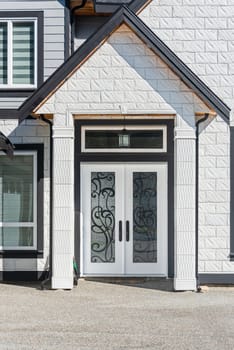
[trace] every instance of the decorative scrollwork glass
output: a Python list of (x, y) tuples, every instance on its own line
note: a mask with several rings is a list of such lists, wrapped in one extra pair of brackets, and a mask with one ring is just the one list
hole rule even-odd
[(133, 175), (133, 262), (138, 263), (157, 262), (157, 172), (134, 172)]
[(92, 172), (91, 175), (91, 262), (96, 263), (115, 263), (115, 176), (114, 172)]

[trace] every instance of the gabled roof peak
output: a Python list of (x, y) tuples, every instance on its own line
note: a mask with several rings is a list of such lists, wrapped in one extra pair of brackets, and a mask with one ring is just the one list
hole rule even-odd
[(118, 28), (121, 24), (125, 23), (156, 55), (160, 57), (177, 76), (190, 88), (211, 108), (226, 121), (229, 121), (230, 108), (217, 96), (213, 92), (197, 75), (193, 73), (189, 67), (183, 63), (181, 59), (167, 46), (163, 42), (160, 38), (156, 36), (136, 14), (132, 11), (132, 7), (135, 8), (135, 2), (133, 1), (129, 6), (124, 5), (120, 7), (100, 29), (96, 32), (82, 45), (75, 52), (63, 65), (59, 67), (39, 89), (35, 91), (33, 95), (26, 100), (19, 109), (20, 117), (20, 122), (24, 119), (46, 100), (48, 96), (58, 89), (67, 78), (73, 74), (74, 70), (81, 66), (90, 55), (108, 38), (110, 34)]

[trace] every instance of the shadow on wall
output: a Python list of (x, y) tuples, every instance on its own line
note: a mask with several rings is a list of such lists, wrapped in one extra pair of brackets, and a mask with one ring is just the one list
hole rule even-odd
[(58, 0), (59, 3), (65, 7), (66, 5), (66, 0)]
[[(128, 37), (121, 42), (121, 33), (118, 38), (119, 33), (115, 33), (112, 37), (109, 38), (109, 43), (116, 53), (127, 63), (128, 75), (126, 79), (135, 79), (137, 84), (136, 72), (139, 78), (139, 89), (136, 88), (134, 92), (136, 101), (139, 92), (138, 105), (141, 107), (140, 103), (144, 104), (145, 102), (142, 97), (145, 91), (149, 94), (148, 101), (149, 110), (153, 110), (159, 106), (159, 110), (161, 108), (174, 109), (175, 113), (181, 116), (185, 123), (193, 127), (194, 127), (194, 116), (196, 112), (209, 112), (209, 108), (205, 105), (201, 99), (194, 94), (190, 88), (186, 86), (184, 82), (156, 55), (151, 50), (147, 48), (145, 44), (138, 39), (134, 39), (136, 34), (130, 33), (130, 36), (134, 35), (133, 38), (133, 43), (125, 44), (129, 41)], [(139, 43), (134, 43), (135, 40)], [(132, 70), (132, 77), (131, 74), (131, 68)]]

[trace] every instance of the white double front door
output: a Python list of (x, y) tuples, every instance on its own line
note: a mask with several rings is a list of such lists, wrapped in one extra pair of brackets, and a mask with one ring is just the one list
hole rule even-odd
[(81, 231), (82, 241), (81, 248), (82, 266), (81, 271), (82, 275), (105, 276), (123, 276), (127, 275), (158, 276), (167, 276), (167, 270), (167, 197), (167, 163), (162, 163), (82, 163), (81, 168)]

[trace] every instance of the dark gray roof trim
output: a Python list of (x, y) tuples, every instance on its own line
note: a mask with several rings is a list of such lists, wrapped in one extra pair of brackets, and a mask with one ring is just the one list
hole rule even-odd
[(121, 5), (128, 5), (129, 8), (134, 12), (136, 12), (142, 8), (149, 2), (152, 0), (94, 0), (94, 4), (95, 12), (98, 13), (112, 13), (116, 11)]
[(111, 13), (115, 12), (118, 8), (119, 6), (123, 5), (127, 5), (131, 3), (131, 0), (119, 0), (121, 1), (115, 0), (98, 0), (96, 1), (94, 0), (94, 4), (95, 12), (98, 13)]
[(21, 122), (23, 120), (65, 79), (66, 79), (77, 66), (82, 63), (85, 58), (96, 48), (122, 23), (127, 24), (147, 45), (151, 49), (175, 72), (177, 76), (181, 78), (196, 94), (219, 114), (225, 121), (229, 121), (229, 116), (230, 110), (228, 106), (222, 102), (220, 98), (215, 95), (182, 61), (151, 31), (130, 9), (123, 5), (112, 15), (108, 21), (81, 46), (78, 49), (65, 63), (56, 70), (54, 74), (50, 76), (48, 80), (25, 101), (21, 106), (19, 110), (20, 115), (19, 116)]
[(0, 131), (0, 151), (3, 151), (8, 157), (12, 159), (13, 158), (14, 150), (14, 146), (8, 138)]
[(15, 109), (0, 109), (0, 119), (18, 119), (19, 117), (19, 110)]

